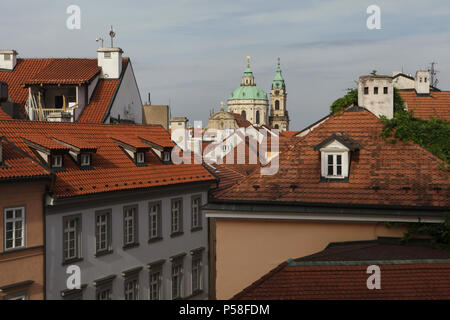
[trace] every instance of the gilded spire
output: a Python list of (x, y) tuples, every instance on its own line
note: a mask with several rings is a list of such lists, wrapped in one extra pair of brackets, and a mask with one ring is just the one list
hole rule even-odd
[(247, 67), (250, 68), (250, 56), (247, 56)]

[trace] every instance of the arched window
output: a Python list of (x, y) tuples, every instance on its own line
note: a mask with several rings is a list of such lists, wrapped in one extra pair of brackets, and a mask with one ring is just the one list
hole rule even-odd
[(277, 124), (275, 124), (275, 129), (279, 129), (279, 125)]
[(256, 124), (259, 124), (260, 122), (260, 111), (256, 111)]
[(246, 113), (244, 109), (241, 113), (241, 116), (245, 118), (246, 120)]
[(275, 100), (275, 110), (279, 110), (280, 106), (280, 104), (279, 100)]

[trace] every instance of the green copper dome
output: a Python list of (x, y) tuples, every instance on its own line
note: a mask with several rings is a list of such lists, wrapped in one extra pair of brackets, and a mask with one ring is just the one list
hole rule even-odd
[(278, 66), (276, 72), (276, 74), (272, 83), (272, 88), (284, 88), (285, 86), (284, 77), (283, 79), (282, 72), (280, 66), (280, 59), (278, 59)]
[(261, 89), (254, 84), (254, 78), (253, 73), (250, 67), (250, 57), (247, 57), (248, 61), (247, 62), (247, 66), (245, 70), (242, 78), (243, 78), (241, 85), (232, 92), (227, 100), (244, 100), (246, 99), (251, 100), (264, 100), (268, 101), (267, 94)]
[(255, 100), (268, 100), (267, 95), (263, 90), (256, 86), (247, 86), (241, 85), (241, 86), (235, 89), (230, 95), (228, 100), (240, 100), (244, 99)]

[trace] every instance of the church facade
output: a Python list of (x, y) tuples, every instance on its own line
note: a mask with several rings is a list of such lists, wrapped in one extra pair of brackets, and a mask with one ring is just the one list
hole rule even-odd
[(248, 56), (247, 66), (244, 72), (240, 86), (231, 93), (228, 99), (228, 111), (231, 113), (239, 114), (254, 125), (268, 125), (281, 131), (285, 131), (289, 130), (289, 118), (286, 106), (287, 96), (285, 82), (282, 76), (279, 59), (278, 66), (272, 85), (270, 96), (270, 114), (269, 111), (269, 100), (267, 94), (260, 88), (256, 85), (253, 73), (251, 69), (249, 57)]

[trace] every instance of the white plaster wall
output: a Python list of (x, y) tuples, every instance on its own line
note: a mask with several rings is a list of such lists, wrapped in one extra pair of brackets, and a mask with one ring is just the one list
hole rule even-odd
[[(390, 77), (381, 78), (377, 77), (369, 78), (360, 79), (358, 86), (358, 105), (367, 109), (379, 117), (379, 116), (383, 115), (390, 119), (393, 117), (393, 89), (392, 78)], [(383, 94), (383, 88), (388, 86), (388, 94)], [(364, 90), (365, 86), (369, 88), (369, 93), (364, 95)], [(374, 94), (374, 87), (378, 87), (378, 94)]]
[(120, 114), (121, 119), (133, 120), (135, 123), (142, 124), (142, 102), (136, 80), (134, 76), (134, 72), (130, 61), (127, 66), (121, 83), (113, 104), (110, 111), (110, 117), (118, 118)]

